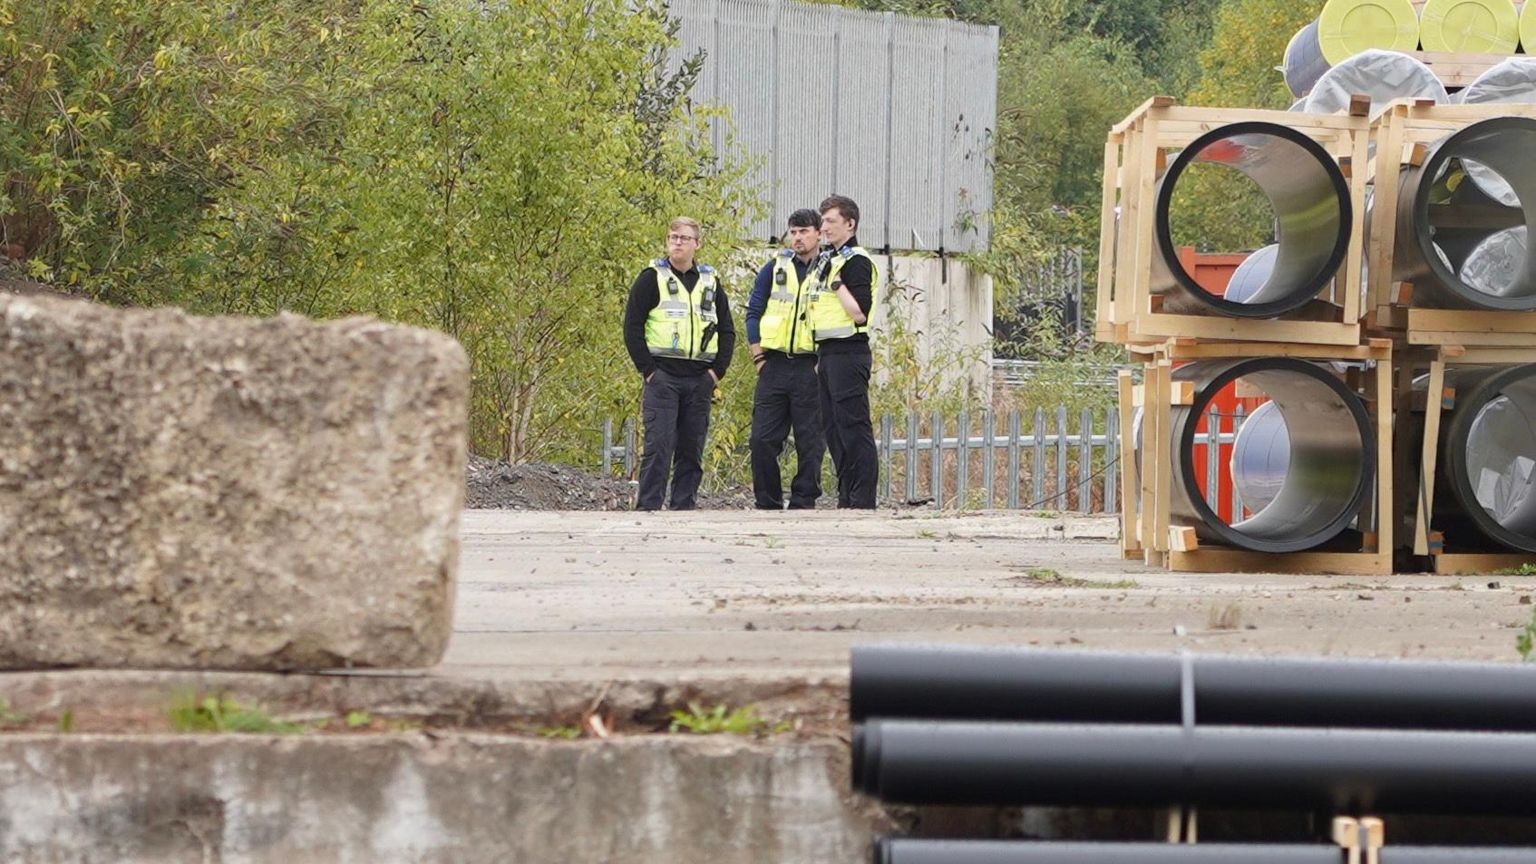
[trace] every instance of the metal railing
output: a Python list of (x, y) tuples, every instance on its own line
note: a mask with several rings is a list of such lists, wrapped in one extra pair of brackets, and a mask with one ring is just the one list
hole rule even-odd
[[(1116, 513), (1118, 508), (1118, 463), (1123, 454), (1118, 432), (1118, 413), (1114, 407), (1073, 411), (1061, 405), (1053, 410), (1039, 409), (1032, 413), (984, 411), (978, 415), (963, 412), (949, 419), (938, 413), (911, 412), (904, 417), (882, 416), (876, 425), (880, 477), (879, 504), (901, 503), (943, 509), (1005, 509)], [(1235, 414), (1208, 413), (1207, 431), (1197, 432), (1195, 443), (1204, 446), (1207, 503), (1217, 510), (1221, 476), (1221, 445), (1231, 445), (1247, 414), (1240, 405)], [(639, 424), (625, 420), (616, 439), (613, 420), (603, 424), (602, 471), (609, 476), (620, 466), (625, 477), (637, 476)], [(1236, 485), (1232, 484), (1230, 513), (1243, 513)], [(793, 448), (786, 443), (786, 453), (792, 458)]]

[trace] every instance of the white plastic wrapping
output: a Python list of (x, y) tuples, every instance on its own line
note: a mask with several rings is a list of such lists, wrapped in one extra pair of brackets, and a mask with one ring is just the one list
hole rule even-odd
[(1508, 58), (1493, 66), (1477, 78), (1460, 93), (1460, 101), (1466, 104), (1501, 103), (1536, 103), (1536, 57), (1521, 56)]
[[(1536, 57), (1511, 57), (1495, 65), (1481, 75), (1458, 95), (1462, 104), (1536, 104)], [(1468, 175), (1486, 195), (1507, 206), (1519, 206), (1521, 202), (1511, 188), (1497, 173), (1477, 162), (1462, 160)]]
[(1466, 258), (1458, 275), (1465, 284), (1481, 292), (1500, 297), (1517, 294), (1527, 255), (1527, 228), (1522, 225), (1493, 233), (1479, 243)]
[(1483, 407), (1472, 421), (1467, 440), (1467, 462), (1468, 476), (1478, 502), (1494, 520), (1505, 526), (1528, 524), (1536, 512), (1536, 461), (1536, 436), (1531, 435), (1536, 419), (1522, 408), (1521, 400), (1500, 396)]
[(1427, 99), (1442, 103), (1449, 99), (1443, 84), (1429, 67), (1415, 58), (1399, 52), (1371, 49), (1352, 56), (1331, 69), (1320, 78), (1308, 98), (1306, 112), (1328, 114), (1347, 110), (1352, 97), (1358, 95), (1370, 97), (1372, 117), (1394, 100), (1406, 98)]

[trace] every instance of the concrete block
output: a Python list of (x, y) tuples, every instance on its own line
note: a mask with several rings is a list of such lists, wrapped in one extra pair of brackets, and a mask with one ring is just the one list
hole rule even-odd
[(583, 862), (587, 864), (796, 864), (866, 861), (873, 829), (884, 824), (875, 808), (848, 792), (846, 747), (837, 741), (762, 744), (732, 736), (701, 738), (670, 736), (563, 743), (485, 736), (202, 736), (66, 736), (0, 735), (0, 860), (149, 862), (206, 860), (245, 864), (303, 864), (307, 862), (453, 862)]
[(431, 665), (440, 659), (450, 632), (466, 452), (467, 360), (457, 341), (438, 333), (356, 318), (322, 324), (291, 314), (270, 319), (198, 318), (173, 310), (121, 310), (76, 300), (0, 295), (0, 669), (76, 666), (270, 670)]

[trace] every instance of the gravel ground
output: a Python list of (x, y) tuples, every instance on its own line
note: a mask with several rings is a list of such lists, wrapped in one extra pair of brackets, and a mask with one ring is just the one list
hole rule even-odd
[[(598, 476), (569, 465), (540, 463), (515, 465), (471, 455), (467, 469), (466, 507), (473, 509), (601, 511), (631, 510), (633, 501), (633, 485), (624, 479)], [(752, 509), (753, 499), (750, 489), (745, 486), (698, 496), (700, 509), (708, 510)]]

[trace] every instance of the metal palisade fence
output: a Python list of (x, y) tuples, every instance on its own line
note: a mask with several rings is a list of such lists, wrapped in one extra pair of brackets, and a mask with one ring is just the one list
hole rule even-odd
[[(879, 503), (949, 509), (1005, 509), (1116, 513), (1118, 508), (1120, 458), (1124, 458), (1116, 408), (1070, 410), (1064, 406), (1027, 413), (986, 411), (945, 417), (937, 413), (911, 412), (904, 416), (883, 415), (875, 425), (880, 469)], [(1244, 512), (1235, 484), (1223, 482), (1224, 461), (1246, 416), (1240, 405), (1234, 415), (1207, 414), (1207, 429), (1195, 433), (1196, 453), (1205, 468), (1204, 496), (1213, 509), (1218, 509), (1217, 495), (1230, 494), (1230, 513)], [(605, 475), (637, 476), (639, 455), (638, 424), (631, 419), (617, 426), (610, 420), (603, 425), (602, 469)], [(786, 454), (792, 459), (792, 442), (786, 442)]]

